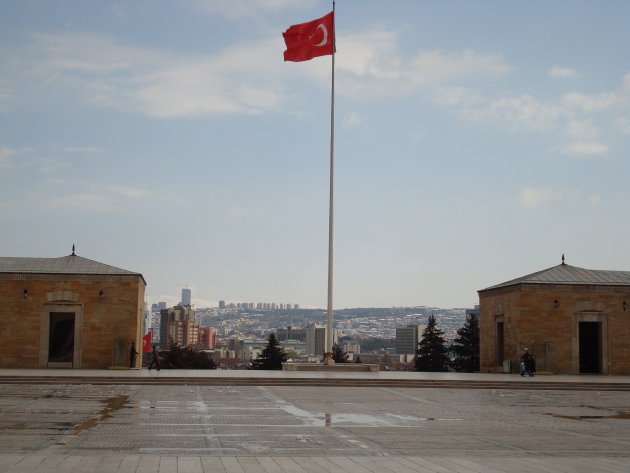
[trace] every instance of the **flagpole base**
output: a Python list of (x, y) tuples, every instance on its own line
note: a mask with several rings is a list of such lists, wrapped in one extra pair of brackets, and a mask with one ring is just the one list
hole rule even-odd
[(333, 353), (331, 352), (326, 352), (325, 354), (325, 358), (323, 362), (324, 365), (334, 365), (335, 363), (334, 359), (333, 358)]

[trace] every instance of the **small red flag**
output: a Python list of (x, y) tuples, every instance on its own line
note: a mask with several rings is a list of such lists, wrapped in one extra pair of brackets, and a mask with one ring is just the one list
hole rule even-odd
[(151, 332), (148, 332), (143, 338), (143, 348), (142, 353), (146, 353), (151, 351), (151, 345), (152, 337)]
[(284, 53), (284, 60), (297, 62), (310, 60), (315, 57), (334, 54), (334, 12), (332, 12), (319, 19), (306, 23), (290, 26), (283, 34), (287, 49)]

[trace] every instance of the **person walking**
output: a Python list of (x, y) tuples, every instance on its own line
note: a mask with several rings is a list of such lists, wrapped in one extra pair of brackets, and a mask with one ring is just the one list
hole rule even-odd
[[(534, 360), (532, 355), (528, 352), (528, 348), (524, 348), (524, 353), (520, 358), (529, 377), (533, 377), (534, 376), (533, 371), (534, 373)], [(524, 376), (524, 372), (520, 375)]]
[(129, 368), (134, 368), (136, 363), (136, 359), (138, 354), (135, 347), (135, 342), (132, 342), (130, 350), (130, 361)]
[(152, 358), (149, 366), (149, 370), (150, 370), (155, 366), (158, 372), (159, 370), (160, 372), (159, 360), (156, 345), (153, 345), (152, 354)]

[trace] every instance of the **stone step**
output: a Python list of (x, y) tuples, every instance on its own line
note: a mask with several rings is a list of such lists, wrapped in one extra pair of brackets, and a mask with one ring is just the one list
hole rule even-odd
[(630, 391), (630, 384), (624, 383), (588, 382), (561, 382), (518, 380), (513, 381), (461, 380), (394, 379), (344, 378), (310, 378), (240, 377), (175, 377), (171, 376), (131, 377), (108, 376), (104, 377), (84, 376), (65, 376), (61, 377), (47, 376), (0, 376), (0, 384), (82, 384), (105, 385), (189, 385), (212, 386), (284, 386), (335, 387), (378, 387), (423, 388), (480, 389), (554, 390), (605, 391)]

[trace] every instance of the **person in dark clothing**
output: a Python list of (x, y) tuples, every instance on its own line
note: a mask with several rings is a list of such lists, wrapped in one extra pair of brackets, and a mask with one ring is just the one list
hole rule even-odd
[(131, 368), (135, 367), (136, 361), (136, 360), (138, 353), (136, 350), (135, 346), (135, 342), (132, 342), (130, 350), (130, 361), (129, 368)]
[(156, 345), (153, 345), (151, 362), (149, 366), (149, 370), (150, 370), (155, 366), (158, 372), (159, 370), (160, 372), (159, 360)]
[(530, 378), (534, 376), (533, 372), (535, 371), (534, 365), (534, 360), (533, 356), (529, 353), (527, 348), (525, 348), (525, 350), (524, 354), (520, 358), (522, 362), (523, 362), (525, 366), (525, 370)]

